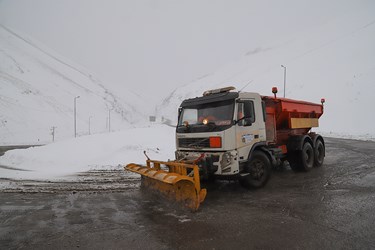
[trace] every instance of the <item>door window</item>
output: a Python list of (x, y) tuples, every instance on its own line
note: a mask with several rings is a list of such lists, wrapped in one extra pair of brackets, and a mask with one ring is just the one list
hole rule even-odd
[(249, 100), (245, 100), (238, 102), (237, 117), (238, 125), (241, 126), (249, 126), (253, 123), (255, 122), (255, 115), (254, 106), (254, 102)]

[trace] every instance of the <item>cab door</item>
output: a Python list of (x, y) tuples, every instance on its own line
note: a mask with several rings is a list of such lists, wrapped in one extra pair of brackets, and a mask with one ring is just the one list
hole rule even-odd
[(250, 151), (252, 147), (255, 143), (259, 141), (259, 127), (257, 124), (257, 119), (259, 119), (256, 114), (255, 109), (256, 111), (255, 104), (255, 99), (241, 99), (236, 101), (236, 147), (238, 151), (240, 161), (246, 161), (248, 157)]

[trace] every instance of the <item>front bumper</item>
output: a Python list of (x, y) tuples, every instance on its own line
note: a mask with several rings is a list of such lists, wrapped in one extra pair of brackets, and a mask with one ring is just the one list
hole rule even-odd
[(175, 153), (176, 157), (176, 160), (184, 160), (193, 161), (199, 158), (203, 154), (204, 154), (203, 158), (198, 162), (198, 166), (202, 169), (208, 174), (221, 175), (234, 175), (239, 173), (238, 152), (235, 150), (223, 152), (209, 152), (177, 150)]

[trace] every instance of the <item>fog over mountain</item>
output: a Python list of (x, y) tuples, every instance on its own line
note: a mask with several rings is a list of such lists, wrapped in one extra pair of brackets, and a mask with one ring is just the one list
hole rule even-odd
[(347, 12), (344, 16), (339, 15), (323, 24), (301, 30), (292, 37), (272, 40), (257, 47), (252, 48), (237, 59), (215, 71), (174, 90), (170, 95), (166, 97), (158, 108), (159, 115), (163, 116), (176, 122), (177, 114), (177, 109), (182, 100), (202, 95), (205, 90), (228, 86), (233, 86), (242, 91), (257, 92), (263, 95), (272, 95), (271, 90), (274, 85), (279, 88), (278, 96), (283, 96), (284, 92), (283, 80), (284, 72), (283, 64), (287, 69), (285, 95), (290, 98), (320, 103), (321, 98), (326, 98), (325, 113), (320, 120), (319, 131), (336, 135), (352, 135), (371, 138), (375, 137), (374, 117), (370, 114), (375, 106), (375, 46), (375, 14), (364, 8), (361, 12)]
[[(329, 1), (319, 0), (314, 1), (308, 0), (265, 1), (257, 0), (204, 0), (179, 1), (167, 0), (145, 0), (131, 1), (111, 0), (107, 1), (95, 0), (67, 0), (63, 1), (51, 0), (1, 0), (0, 5), (0, 23), (35, 39), (62, 55), (92, 71), (95, 75), (118, 93), (131, 89), (155, 104), (176, 88), (216, 71), (237, 60), (247, 53), (281, 46), (303, 35), (310, 38), (306, 47), (313, 49), (317, 41), (328, 42), (325, 32), (320, 33), (316, 31), (327, 26), (340, 31), (350, 31), (351, 27), (342, 26), (340, 20), (348, 18), (348, 23), (366, 17), (374, 18), (375, 2), (368, 0), (333, 0)], [(278, 65), (287, 63), (286, 58), (280, 58), (280, 62), (271, 60)], [(277, 83), (283, 82), (281, 68)], [(254, 68), (248, 68), (243, 70), (254, 72)], [(308, 34), (312, 31), (314, 36)]]

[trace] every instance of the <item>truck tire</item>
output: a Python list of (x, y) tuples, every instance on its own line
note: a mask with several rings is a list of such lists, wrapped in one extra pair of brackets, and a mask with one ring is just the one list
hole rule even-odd
[(300, 156), (301, 165), (300, 165), (302, 170), (305, 171), (309, 171), (314, 165), (314, 151), (312, 146), (311, 143), (310, 143), (306, 141), (303, 146), (302, 149)]
[(255, 150), (252, 154), (251, 158), (246, 167), (245, 168), (245, 173), (249, 174), (240, 178), (240, 184), (245, 187), (248, 188), (258, 188), (262, 187), (266, 184), (270, 177), (271, 171), (271, 164), (270, 160), (267, 155), (263, 152), (258, 150)]
[(318, 139), (316, 142), (314, 150), (314, 167), (319, 167), (323, 165), (325, 154), (325, 147), (322, 141), (323, 140)]
[(306, 141), (303, 145), (302, 150), (298, 151), (294, 151), (288, 158), (288, 161), (292, 170), (296, 172), (303, 171), (307, 172), (308, 171), (314, 166), (314, 158), (315, 153), (311, 143)]

